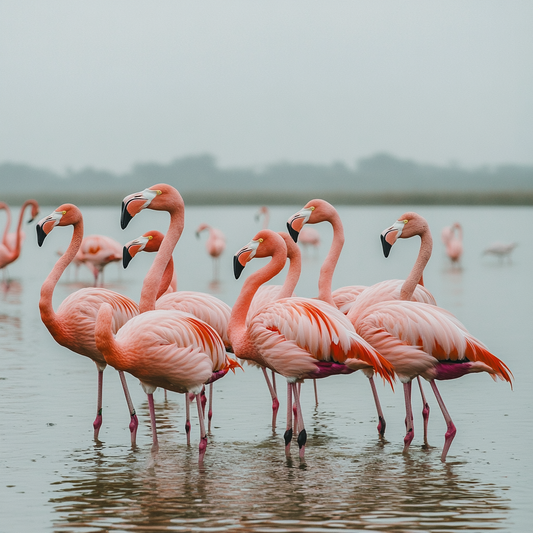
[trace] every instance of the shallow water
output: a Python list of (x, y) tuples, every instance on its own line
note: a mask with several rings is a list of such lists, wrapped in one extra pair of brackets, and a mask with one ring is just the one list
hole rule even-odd
[[(1, 512), (0, 531), (301, 531), (316, 532), (340, 529), (347, 531), (529, 531), (533, 514), (531, 508), (533, 414), (531, 386), (532, 365), (530, 333), (533, 314), (532, 251), (522, 234), (532, 220), (532, 208), (419, 207), (434, 232), (434, 251), (424, 279), (440, 305), (448, 309), (512, 369), (515, 379), (512, 391), (507, 383), (493, 381), (484, 373), (438, 384), (458, 431), (445, 464), (439, 461), (446, 426), (428, 385), (425, 389), (430, 405), (429, 450), (421, 449), (421, 400), (414, 386), (415, 437), (409, 454), (402, 455), (405, 413), (401, 385), (395, 394), (380, 383), (379, 390), (387, 421), (386, 443), (378, 441), (376, 415), (367, 380), (359, 373), (318, 381), (319, 406), (315, 406), (313, 387), (306, 383), (302, 388), (302, 403), (308, 436), (305, 463), (299, 460), (295, 441), (290, 460), (284, 456), (285, 384), (278, 378), (281, 405), (276, 432), (271, 429), (270, 397), (260, 372), (248, 367), (215, 383), (214, 419), (204, 465), (197, 467), (198, 431), (193, 403), (191, 448), (185, 444), (183, 396), (170, 393), (166, 402), (161, 391), (155, 392), (160, 450), (152, 454), (147, 399), (133, 377), (127, 377), (140, 420), (137, 448), (129, 446), (128, 414), (116, 371), (109, 367), (104, 374), (104, 421), (97, 444), (92, 439), (92, 422), (95, 416), (97, 372), (92, 362), (57, 345), (41, 322), (38, 311), (39, 288), (57, 258), (56, 250), (67, 248), (72, 230), (57, 227), (39, 250), (30, 226), (21, 258), (8, 269), (11, 281), (0, 293), (0, 335), (4, 342), (0, 357), (0, 492)], [(231, 273), (232, 254), (249, 241), (260, 227), (252, 207), (188, 207), (185, 232), (174, 253), (180, 289), (211, 291), (232, 305), (246, 276), (265, 262), (255, 259), (236, 282)], [(398, 242), (387, 260), (382, 257), (378, 234), (406, 211), (407, 207), (340, 207), (347, 240), (334, 280), (334, 287), (406, 277), (417, 254), (418, 239)], [(143, 211), (123, 233), (118, 226), (118, 208), (83, 208), (86, 234), (103, 232), (123, 243), (151, 229), (166, 230), (168, 215)], [(154, 256), (140, 254), (125, 272), (111, 264), (105, 274), (108, 287), (138, 300), (142, 280)], [(229, 238), (220, 266), (220, 282), (212, 282), (212, 265), (194, 231), (201, 221), (221, 228)], [(304, 271), (296, 292), (303, 296), (316, 296), (319, 269), (332, 237), (330, 227), (316, 226), (323, 238), (319, 251), (304, 251)], [(440, 228), (457, 220), (464, 224), (465, 249), (461, 268), (449, 266), (440, 238)], [(55, 307), (71, 292), (92, 282), (90, 272), (83, 269), (67, 271), (55, 291)], [(520, 241), (510, 262), (480, 254), (492, 241)], [(284, 230), (286, 219), (301, 206), (273, 208), (270, 228)], [(56, 208), (52, 205), (41, 209), (42, 217)]]

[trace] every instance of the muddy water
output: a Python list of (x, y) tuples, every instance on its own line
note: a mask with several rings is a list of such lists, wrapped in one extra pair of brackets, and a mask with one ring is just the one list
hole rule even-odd
[[(193, 409), (192, 446), (186, 447), (183, 396), (156, 392), (160, 452), (152, 453), (147, 401), (135, 378), (127, 377), (140, 422), (137, 448), (129, 447), (128, 414), (116, 371), (108, 367), (104, 379), (104, 419), (99, 442), (92, 441), (92, 422), (95, 417), (97, 372), (94, 363), (55, 344), (38, 315), (39, 288), (57, 258), (56, 251), (67, 247), (72, 230), (57, 227), (39, 250), (30, 226), (21, 258), (8, 269), (9, 284), (0, 292), (0, 473), (0, 531), (312, 531), (529, 531), (533, 514), (531, 508), (533, 414), (531, 334), (533, 314), (532, 253), (524, 230), (530, 226), (532, 208), (418, 208), (432, 227), (435, 241), (433, 256), (424, 279), (440, 305), (452, 311), (473, 333), (510, 366), (516, 378), (513, 389), (480, 373), (440, 384), (440, 389), (458, 431), (445, 465), (439, 459), (446, 425), (429, 388), (425, 387), (431, 408), (428, 451), (421, 448), (421, 401), (414, 387), (415, 437), (410, 453), (402, 455), (404, 407), (401, 386), (395, 394), (383, 385), (378, 386), (387, 421), (386, 442), (377, 440), (376, 416), (367, 380), (358, 374), (328, 378), (318, 383), (319, 403), (316, 407), (312, 385), (303, 384), (302, 399), (308, 439), (305, 462), (300, 462), (294, 442), (291, 460), (284, 457), (285, 383), (278, 377), (281, 406), (276, 431), (271, 428), (270, 398), (259, 371), (249, 368), (216, 382), (213, 425), (203, 468), (197, 467), (198, 427)], [(254, 207), (222, 208), (187, 208), (186, 230), (175, 252), (179, 288), (212, 292), (232, 305), (243, 283), (232, 278), (230, 257), (259, 230)], [(333, 284), (370, 284), (385, 278), (405, 278), (417, 254), (417, 241), (398, 242), (387, 261), (381, 256), (379, 233), (408, 209), (399, 207), (340, 208), (348, 239)], [(150, 229), (166, 229), (167, 215), (147, 212), (134, 219), (126, 231), (119, 230), (118, 208), (85, 208), (86, 233), (104, 233), (124, 243)], [(147, 253), (134, 260), (126, 272), (111, 264), (105, 273), (107, 286), (136, 299), (152, 258)], [(212, 265), (194, 231), (201, 221), (220, 227), (229, 239), (220, 267), (220, 279), (213, 282)], [(297, 292), (303, 296), (316, 296), (318, 271), (331, 239), (331, 229), (318, 226), (323, 242), (318, 251), (304, 251), (304, 270)], [(465, 227), (465, 250), (461, 267), (450, 267), (439, 238), (441, 228), (457, 220)], [(91, 283), (91, 274), (84, 269), (67, 271), (55, 291), (55, 307), (71, 292)], [(486, 244), (497, 241), (520, 241), (511, 262), (481, 255)], [(271, 228), (282, 230), (286, 219), (300, 206), (272, 209)], [(258, 260), (247, 267), (242, 278), (263, 264)], [(42, 207), (43, 216), (57, 207)]]

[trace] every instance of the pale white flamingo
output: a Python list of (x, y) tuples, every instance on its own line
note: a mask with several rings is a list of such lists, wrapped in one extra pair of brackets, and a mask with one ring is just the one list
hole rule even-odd
[(113, 337), (111, 309), (103, 305), (98, 315), (95, 336), (97, 346), (102, 352), (107, 362), (116, 368), (130, 373), (139, 379), (148, 396), (154, 449), (158, 449), (153, 393), (157, 387), (185, 394), (187, 400), (189, 392), (196, 395), (200, 426), (199, 463), (203, 462), (207, 441), (200, 395), (203, 386), (224, 376), (230, 369), (234, 369), (239, 363), (227, 357), (223, 341), (213, 328), (189, 313), (173, 310), (156, 310), (155, 306), (164, 273), (184, 227), (184, 205), (182, 197), (176, 189), (166, 184), (157, 184), (138, 193), (131, 194), (124, 199), (122, 207), (121, 224), (123, 230), (132, 218), (144, 208), (168, 212), (170, 216), (170, 225), (154, 261), (143, 283), (139, 308), (142, 313), (130, 321)]
[[(406, 410), (406, 435), (404, 439), (404, 453), (408, 449), (414, 435), (411, 405), (411, 380), (420, 375), (429, 381), (447, 425), (441, 460), (445, 461), (449, 449), (456, 433), (456, 429), (437, 388), (435, 380), (453, 379), (475, 372), (488, 372), (493, 378), (499, 377), (511, 383), (511, 375), (508, 367), (467, 331), (465, 327), (449, 312), (434, 305), (418, 302), (409, 301), (420, 278), (420, 270), (414, 269), (401, 288), (401, 300), (381, 302), (367, 308), (357, 319), (357, 332), (392, 363), (404, 387)], [(409, 238), (415, 234), (426, 235), (426, 248), (430, 248), (432, 242), (428, 225), (421, 222), (422, 217), (409, 217), (404, 215), (381, 234), (385, 255), (398, 238)]]
[(229, 333), (235, 355), (243, 359), (249, 359), (261, 365), (274, 370), (286, 377), (288, 385), (287, 429), (284, 435), (287, 455), (292, 441), (292, 394), (294, 396), (298, 414), (300, 458), (304, 456), (306, 435), (296, 383), (309, 378), (321, 378), (336, 374), (346, 374), (362, 369), (370, 380), (375, 371), (392, 384), (393, 373), (390, 365), (368, 344), (357, 335), (344, 315), (335, 308), (320, 301), (298, 297), (280, 299), (265, 305), (247, 322), (248, 311), (254, 295), (259, 287), (281, 271), (286, 261), (287, 253), (285, 242), (278, 234), (270, 230), (262, 230), (243, 248), (234, 255), (234, 272), (237, 279), (246, 265), (253, 257), (272, 257), (269, 263), (248, 277), (232, 310)]
[[(53, 292), (57, 283), (64, 271), (76, 255), (83, 238), (83, 218), (80, 210), (74, 204), (63, 204), (37, 224), (38, 245), (42, 247), (45, 237), (57, 226), (73, 226), (73, 234), (68, 249), (58, 260), (42, 286), (39, 304), (41, 319), (57, 343), (76, 353), (90, 358), (96, 365), (98, 372), (98, 388), (97, 415), (93, 424), (95, 440), (98, 439), (99, 431), (102, 424), (102, 402), (103, 372), (106, 367), (106, 361), (96, 346), (94, 336), (96, 317), (101, 306), (105, 303), (109, 303), (112, 320), (112, 330), (115, 334), (121, 326), (138, 313), (138, 306), (134, 301), (115, 292), (102, 288), (83, 288), (69, 295), (55, 312), (52, 303)], [(129, 393), (123, 371), (118, 371), (130, 413), (131, 420), (129, 425), (132, 445), (135, 445), (138, 420)]]
[(483, 255), (487, 254), (496, 256), (502, 259), (505, 257), (510, 257), (512, 252), (517, 245), (517, 243), (511, 243), (495, 242), (490, 245), (483, 250)]

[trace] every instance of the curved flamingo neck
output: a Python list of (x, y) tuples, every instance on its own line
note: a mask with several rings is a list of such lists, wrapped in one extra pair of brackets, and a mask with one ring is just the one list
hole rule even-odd
[(52, 300), (53, 292), (58, 281), (65, 270), (75, 257), (81, 245), (83, 238), (83, 221), (81, 217), (73, 224), (73, 234), (69, 245), (65, 253), (59, 259), (41, 287), (41, 293), (39, 305), (42, 321), (50, 328), (57, 320), (57, 316), (53, 308)]
[(161, 282), (156, 299), (156, 300), (160, 298), (166, 291), (171, 284), (174, 273), (174, 265), (173, 258), (171, 257), (163, 274)]
[(400, 298), (402, 300), (410, 300), (416, 288), (417, 284), (423, 285), (423, 271), (431, 256), (433, 241), (429, 229), (427, 229), (422, 233), (420, 234), (421, 240), (419, 253), (416, 261), (409, 275), (403, 284), (401, 289)]
[(8, 205), (9, 204), (3, 203), (5, 202), (0, 202), (0, 209), (5, 209), (7, 218), (5, 227), (2, 238), (2, 242), (7, 248), (8, 246), (7, 239), (7, 235), (8, 235), (11, 223), (11, 211)]
[(239, 356), (247, 342), (247, 338), (246, 317), (253, 298), (259, 287), (270, 280), (282, 270), (286, 261), (286, 254), (284, 250), (280, 249), (275, 251), (269, 263), (248, 277), (244, 283), (240, 293), (232, 309), (230, 320), (228, 326), (228, 334), (232, 346), (236, 355)]
[(17, 227), (16, 232), (16, 243), (14, 251), (15, 259), (20, 255), (20, 251), (22, 235), (21, 231), (24, 215), (25, 210), (28, 206), (33, 204), (33, 200), (28, 200), (23, 203), (21, 208)]
[(139, 310), (141, 313), (146, 311), (155, 310), (155, 304), (163, 276), (171, 258), (174, 249), (183, 231), (184, 225), (184, 205), (182, 197), (176, 190), (175, 203), (169, 210), (170, 216), (170, 225), (154, 261), (144, 280), (140, 299)]
[(263, 228), (261, 229), (268, 229), (269, 227), (269, 225), (270, 215), (268, 211), (264, 211), (263, 214), (264, 218), (263, 219)]
[(108, 363), (116, 369), (120, 371), (128, 370), (127, 361), (127, 355), (120, 345), (115, 339), (112, 328), (113, 310), (110, 304), (103, 303), (98, 312), (95, 325), (95, 341), (97, 348), (102, 354)]
[(300, 277), (301, 271), (301, 255), (298, 250), (296, 254), (289, 251), (293, 246), (296, 246), (291, 237), (287, 234), (281, 236), (286, 240), (288, 249), (287, 257), (290, 261), (289, 268), (285, 281), (278, 295), (278, 299), (291, 297), (293, 294)]
[(333, 228), (333, 240), (327, 256), (320, 270), (318, 299), (326, 302), (335, 307), (331, 292), (333, 275), (345, 241), (343, 226), (340, 217), (338, 213), (334, 213), (329, 220)]

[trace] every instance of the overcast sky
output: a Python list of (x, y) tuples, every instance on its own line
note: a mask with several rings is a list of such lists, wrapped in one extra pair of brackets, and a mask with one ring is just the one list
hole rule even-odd
[(432, 1), (240, 0), (192, 1), (141, 0), (0, 0), (0, 161), (24, 162), (61, 171), (88, 166), (126, 172), (135, 162), (154, 161), (165, 163), (187, 154), (212, 153), (222, 166), (258, 166), (279, 161), (328, 163), (341, 160), (352, 166), (357, 159), (382, 151), (421, 162), (448, 164), (452, 161), (466, 167), (504, 163), (533, 164), (533, 2), (529, 0)]

